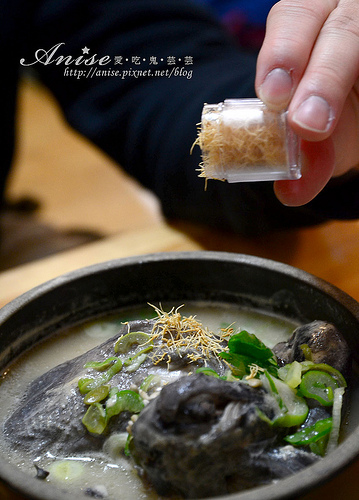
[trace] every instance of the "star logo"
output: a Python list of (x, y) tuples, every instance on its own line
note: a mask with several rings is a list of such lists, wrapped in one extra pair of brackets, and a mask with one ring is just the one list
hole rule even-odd
[(82, 49), (83, 54), (89, 54), (90, 49), (86, 46), (83, 48)]

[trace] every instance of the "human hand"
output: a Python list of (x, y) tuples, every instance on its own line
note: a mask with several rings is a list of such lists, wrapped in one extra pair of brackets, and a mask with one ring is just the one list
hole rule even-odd
[(258, 58), (256, 80), (256, 90), (259, 97), (271, 108), (280, 109), (288, 108), (288, 123), (302, 139), (303, 166), (301, 179), (294, 181), (276, 181), (275, 186), (276, 195), (282, 203), (293, 206), (302, 205), (314, 198), (332, 177), (340, 176), (359, 164), (359, 0), (280, 0), (272, 9), (268, 16), (266, 36)]

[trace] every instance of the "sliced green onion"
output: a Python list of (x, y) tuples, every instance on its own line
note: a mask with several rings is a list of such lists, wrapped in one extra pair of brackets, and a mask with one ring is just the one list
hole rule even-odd
[(311, 369), (302, 376), (302, 380), (300, 384), (300, 390), (303, 396), (309, 398), (314, 399), (324, 406), (330, 406), (333, 404), (334, 394), (334, 390), (338, 388), (338, 385), (335, 379), (328, 373), (323, 371)]
[(82, 420), (83, 425), (87, 428), (88, 431), (94, 434), (102, 434), (106, 427), (107, 423), (106, 411), (100, 403), (95, 403), (90, 405)]
[(148, 356), (145, 354), (153, 349), (153, 344), (151, 343), (144, 348), (137, 351), (132, 355), (129, 357), (125, 359), (123, 363), (126, 368), (126, 371), (131, 372), (135, 371), (146, 358)]
[(103, 361), (91, 361), (87, 362), (84, 366), (84, 368), (92, 368), (98, 371), (105, 371), (117, 361), (117, 357), (110, 357)]
[(278, 373), (279, 377), (290, 387), (294, 389), (299, 386), (301, 382), (302, 370), (302, 366), (300, 362), (295, 361), (280, 368), (279, 367)]
[(110, 397), (106, 403), (106, 411), (107, 419), (110, 419), (112, 416), (117, 415), (124, 411), (129, 411), (133, 413), (138, 413), (144, 408), (144, 404), (143, 400), (139, 394), (133, 391), (129, 390), (123, 390), (119, 391), (111, 391)]
[(103, 401), (108, 395), (110, 390), (109, 386), (105, 385), (103, 385), (99, 387), (94, 389), (87, 393), (84, 399), (84, 403), (88, 405), (95, 403), (97, 403)]
[(264, 376), (265, 376), (269, 384), (270, 389), (273, 393), (279, 395), (277, 387), (271, 375), (266, 371), (265, 373), (264, 371)]
[(120, 433), (111, 434), (105, 442), (103, 446), (103, 451), (112, 458), (117, 458), (123, 454), (127, 443), (128, 436), (128, 432), (118, 432)]
[(279, 416), (274, 419), (273, 424), (278, 427), (291, 427), (301, 425), (305, 420), (308, 414), (308, 407), (303, 399), (297, 396), (289, 405), (282, 408), (282, 412)]
[(314, 362), (309, 360), (305, 360), (300, 363), (302, 367), (302, 371), (303, 373), (307, 371), (313, 367), (316, 366)]
[(131, 445), (133, 438), (131, 434), (128, 434), (127, 440), (126, 443), (124, 450), (124, 454), (128, 457), (132, 456), (131, 455)]
[(301, 425), (305, 420), (308, 414), (309, 409), (304, 399), (298, 396), (295, 391), (282, 381), (270, 376), (268, 372), (264, 372), (266, 373), (260, 377), (265, 387), (267, 387), (273, 394), (278, 403), (278, 413), (273, 420), (273, 425), (281, 427), (289, 427)]
[(300, 344), (300, 349), (301, 349), (305, 358), (305, 360), (310, 361), (312, 361), (312, 353), (310, 347), (309, 348), (308, 344), (302, 344), (301, 346)]
[(112, 388), (109, 393), (109, 397), (106, 402), (105, 406), (98, 402), (91, 404), (88, 409), (82, 420), (82, 422), (89, 432), (96, 434), (102, 434), (106, 428), (107, 424), (111, 417), (119, 414), (124, 411), (128, 411), (132, 413), (139, 413), (144, 408), (144, 404), (143, 400), (139, 394), (130, 390), (124, 390), (120, 391), (116, 388)]
[(327, 448), (328, 443), (329, 433), (316, 441), (309, 444), (309, 447), (312, 452), (319, 456), (325, 456)]
[(316, 370), (328, 373), (330, 375), (334, 378), (337, 383), (338, 388), (339, 387), (347, 387), (347, 384), (345, 379), (341, 372), (329, 365), (324, 363), (312, 364), (305, 365), (305, 362), (302, 363), (303, 366), (303, 370), (302, 368), (303, 373), (304, 373), (310, 370)]
[(316, 442), (325, 436), (329, 434), (332, 428), (332, 418), (331, 417), (317, 421), (314, 425), (301, 429), (294, 434), (288, 435), (283, 439), (292, 445), (299, 446), (304, 446)]
[(331, 432), (329, 438), (327, 449), (327, 453), (329, 453), (335, 449), (338, 444), (340, 430), (341, 420), (341, 415), (343, 399), (345, 389), (346, 388), (342, 387), (334, 390), (334, 396), (332, 414), (333, 423)]
[(157, 374), (149, 374), (142, 383), (140, 387), (140, 389), (144, 391), (144, 392), (148, 392), (152, 389), (160, 385), (161, 383), (161, 379), (159, 375)]
[(80, 477), (85, 471), (84, 466), (79, 461), (73, 460), (55, 460), (49, 467), (49, 471), (52, 477), (61, 482), (70, 481), (74, 480)]
[(124, 335), (119, 338), (115, 344), (114, 349), (116, 353), (127, 353), (134, 343), (140, 345), (150, 342), (152, 336), (143, 332), (131, 332)]
[(88, 389), (88, 385), (89, 387), (92, 383), (93, 384), (94, 379), (92, 378), (80, 378), (78, 381), (78, 387), (81, 393), (81, 394), (85, 394), (91, 391), (93, 389)]
[(196, 370), (196, 373), (202, 373), (206, 375), (213, 376), (219, 378), (219, 376), (217, 372), (215, 370), (208, 367), (201, 367)]
[(101, 373), (98, 377), (92, 378), (83, 378), (79, 379), (78, 384), (79, 389), (81, 394), (85, 394), (97, 388), (111, 380), (113, 376), (119, 372), (122, 368), (122, 362), (120, 358), (116, 358), (116, 360), (105, 372)]
[(129, 373), (136, 371), (139, 367), (145, 360), (147, 358), (147, 354), (143, 352), (142, 353), (138, 353), (135, 357), (127, 359), (126, 362), (126, 371)]
[(238, 377), (234, 376), (233, 370), (227, 370), (223, 377), (220, 377), (221, 379), (232, 382), (238, 382)]

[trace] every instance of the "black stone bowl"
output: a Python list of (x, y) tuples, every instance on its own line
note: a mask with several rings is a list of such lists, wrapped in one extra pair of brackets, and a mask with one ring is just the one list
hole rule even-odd
[[(345, 336), (355, 355), (359, 352), (359, 304), (346, 294), (328, 283), (295, 268), (269, 260), (238, 254), (215, 252), (185, 252), (181, 253), (164, 253), (110, 261), (78, 270), (52, 280), (29, 291), (5, 306), (0, 312), (0, 374), (19, 355), (39, 341), (52, 335), (60, 329), (100, 315), (133, 306), (170, 301), (179, 304), (188, 301), (222, 301), (260, 308), (303, 322), (319, 319), (333, 322)], [(350, 415), (349, 429), (346, 436), (337, 449), (322, 460), (299, 473), (270, 485), (223, 497), (217, 497), (216, 500), (275, 500), (299, 497), (333, 477), (353, 461), (359, 455), (359, 408), (353, 407)], [(20, 498), (48, 500), (69, 500), (64, 492), (21, 472), (0, 455), (0, 499)]]

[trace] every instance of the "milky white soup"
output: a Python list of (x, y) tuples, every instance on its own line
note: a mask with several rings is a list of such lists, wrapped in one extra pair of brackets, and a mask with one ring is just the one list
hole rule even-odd
[[(161, 498), (144, 484), (132, 467), (129, 459), (125, 458), (122, 452), (116, 452), (116, 448), (109, 440), (104, 447), (106, 452), (84, 456), (74, 456), (54, 457), (49, 453), (45, 456), (41, 455), (34, 460), (20, 451), (15, 454), (6, 448), (6, 442), (1, 438), (0, 447), (2, 453), (8, 455), (8, 461), (34, 477), (36, 473), (34, 463), (50, 473), (45, 481), (49, 484), (66, 489), (71, 496), (88, 495), (91, 491), (92, 497), (113, 500), (147, 500)], [(33, 380), (57, 365), (80, 355), (117, 334), (122, 323), (129, 320), (151, 318), (156, 315), (153, 309), (149, 307), (139, 310), (127, 311), (108, 318), (89, 322), (67, 330), (36, 347), (8, 369), (1, 379), (0, 390), (1, 401), (0, 418), (1, 424), (17, 405), (28, 384)], [(225, 304), (212, 305), (204, 304), (184, 305), (180, 310), (183, 317), (193, 315), (207, 328), (216, 333), (232, 324), (235, 331), (244, 329), (260, 338), (269, 347), (273, 347), (276, 343), (286, 340), (298, 325), (281, 317)], [(162, 309), (169, 312), (172, 307), (177, 307), (181, 304), (164, 304)]]

